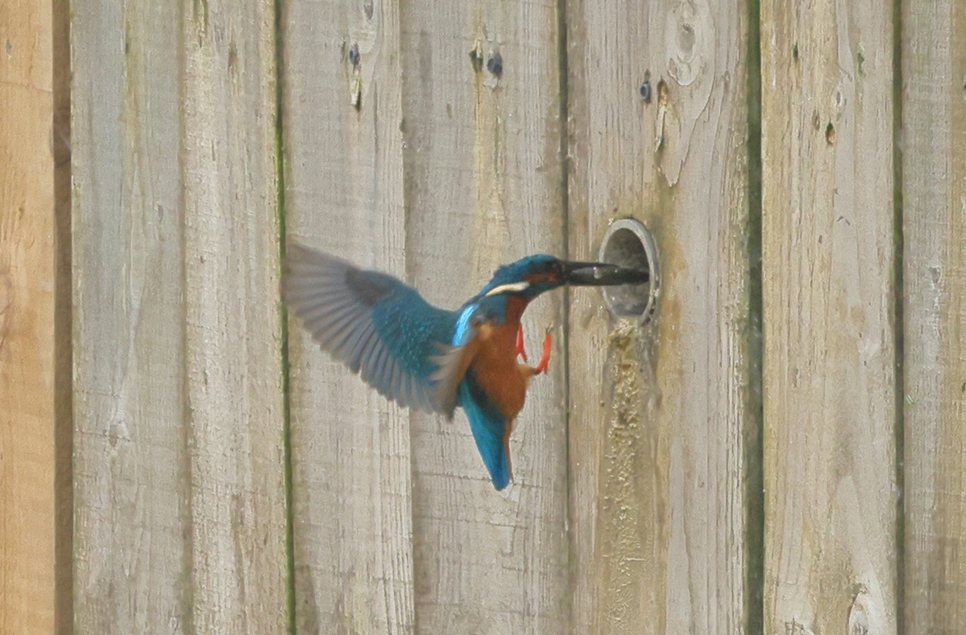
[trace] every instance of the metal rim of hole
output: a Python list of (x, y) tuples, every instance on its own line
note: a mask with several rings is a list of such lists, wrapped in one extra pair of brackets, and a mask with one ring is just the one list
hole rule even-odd
[(639, 321), (642, 326), (648, 323), (655, 312), (660, 284), (657, 247), (650, 233), (643, 224), (634, 219), (627, 218), (612, 222), (605, 233), (598, 254), (598, 261), (636, 269), (646, 269), (650, 275), (650, 282), (638, 285), (626, 285), (602, 288), (606, 307), (615, 318)]

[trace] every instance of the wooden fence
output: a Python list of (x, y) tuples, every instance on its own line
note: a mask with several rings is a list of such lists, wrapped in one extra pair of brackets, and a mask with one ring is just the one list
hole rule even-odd
[[(966, 629), (966, 6), (963, 2), (627, 0), (532, 2), (380, 0), (95, 0), (87, 2), (0, 0), (0, 516), (0, 633), (584, 633), (957, 634)], [(643, 329), (609, 319), (598, 292), (579, 289), (541, 298), (526, 315), (530, 348), (549, 322), (557, 335), (550, 375), (535, 381), (511, 442), (516, 480), (504, 493), (492, 490), (462, 414), (451, 423), (390, 404), (321, 352), (284, 313), (277, 292), (286, 235), (406, 279), (435, 303), (453, 308), (477, 290), (497, 265), (535, 251), (593, 258), (612, 218), (643, 220), (657, 239), (663, 280), (656, 320)]]

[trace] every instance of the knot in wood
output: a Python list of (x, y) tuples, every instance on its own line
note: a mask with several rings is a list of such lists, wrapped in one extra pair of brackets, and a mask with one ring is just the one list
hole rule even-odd
[(690, 85), (706, 68), (710, 68), (714, 38), (714, 28), (709, 6), (705, 0), (683, 0), (674, 6), (667, 14), (665, 33), (665, 45), (668, 57), (667, 66), (668, 74), (682, 86)]

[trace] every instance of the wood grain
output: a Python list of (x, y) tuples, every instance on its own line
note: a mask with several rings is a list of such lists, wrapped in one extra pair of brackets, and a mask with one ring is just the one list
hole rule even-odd
[(71, 635), (74, 626), (73, 561), (74, 502), (73, 497), (73, 305), (72, 280), (71, 191), (72, 185), (70, 120), (71, 116), (70, 7), (68, 0), (55, 0), (52, 4), (53, 117), (51, 141), (54, 164), (54, 211), (56, 227), (55, 242), (55, 304), (54, 331), (56, 354), (54, 385), (55, 413), (55, 514), (56, 602), (54, 631), (59, 634)]
[(0, 2), (0, 20), (5, 26), (0, 45), (0, 113), (0, 215), (0, 508), (0, 632), (29, 634), (52, 633), (56, 627), (58, 567), (69, 567), (69, 562), (58, 563), (56, 548), (56, 439), (58, 351), (55, 335), (58, 282), (55, 206), (55, 166), (51, 133), (54, 107), (51, 4), (10, 1)]
[[(412, 540), (409, 418), (404, 410), (387, 401), (319, 349), (295, 320), (290, 327), (294, 529), (296, 569), (296, 613), (299, 632), (408, 633), (413, 632)], [(401, 74), (399, 59), (399, 16), (396, 3), (365, 3), (331, 0), (316, 3), (302, 0), (290, 3), (284, 17), (284, 114), (286, 221), (290, 237), (371, 268), (378, 268), (405, 278), (405, 219), (403, 201)]]
[(914, 634), (966, 632), (966, 561), (962, 547), (966, 539), (966, 427), (966, 210), (966, 149), (962, 143), (966, 128), (966, 106), (963, 99), (963, 71), (966, 60), (966, 4), (947, 1), (927, 4), (903, 3), (902, 15), (903, 239), (904, 388), (905, 548), (903, 591), (905, 632)]
[[(745, 506), (755, 507), (754, 487), (745, 482), (749, 462), (754, 460), (757, 419), (753, 349), (757, 325), (751, 323), (750, 269), (746, 83), (748, 8), (744, 3), (591, 3), (567, 2), (570, 182), (569, 243), (572, 258), (595, 256), (609, 220), (629, 216), (647, 224), (657, 241), (663, 280), (656, 322), (646, 327), (610, 322), (597, 292), (574, 291), (570, 315), (570, 447), (574, 633), (631, 633), (740, 632), (751, 625), (754, 593), (749, 583), (755, 556), (749, 553)], [(653, 99), (647, 104), (638, 91), (649, 76)]]
[[(442, 3), (419, 0), (401, 6), (407, 275), (431, 302), (452, 309), (479, 290), (497, 266), (535, 252), (564, 253), (561, 138), (557, 8), (553, 3)], [(495, 492), (474, 443), (464, 414), (459, 411), (451, 422), (417, 413), (411, 413), (415, 608), (417, 633), (570, 633), (567, 592), (565, 359), (560, 346), (562, 293), (535, 301), (525, 316), (526, 342), (535, 354), (545, 327), (555, 321), (557, 341), (548, 376), (535, 378), (510, 442), (515, 481), (502, 493)]]
[(275, 176), (274, 5), (255, 1), (243, 3), (187, 3), (182, 7), (140, 2), (90, 4), (75, 8), (73, 34), (75, 163), (74, 240), (76, 471), (76, 631), (80, 633), (183, 632), (280, 632), (287, 626), (281, 346), (278, 306), (278, 242)]
[(191, 511), (192, 623), (197, 632), (281, 632), (288, 627), (286, 533), (279, 283), (279, 240), (276, 181), (276, 37), (274, 3), (264, 0), (184, 3), (183, 143), (185, 324), (185, 394)]
[(79, 634), (148, 632), (161, 625), (176, 630), (190, 624), (190, 546), (184, 537), (190, 521), (185, 478), (189, 471), (184, 400), (184, 302), (179, 103), (179, 13), (166, 5), (106, 2), (75, 6), (72, 25), (73, 117), (72, 123), (74, 292), (75, 514), (75, 632)]
[(814, 0), (796, 6), (772, 1), (762, 2), (763, 167), (764, 435), (766, 508), (765, 632), (814, 633), (848, 632), (897, 633), (897, 577), (896, 376), (893, 127), (893, 4), (871, 0), (850, 3)]

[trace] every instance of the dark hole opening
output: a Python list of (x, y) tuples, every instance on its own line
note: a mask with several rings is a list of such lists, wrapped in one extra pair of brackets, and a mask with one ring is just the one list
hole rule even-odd
[(615, 264), (625, 267), (649, 271), (650, 281), (639, 285), (627, 285), (603, 288), (604, 298), (608, 308), (615, 317), (638, 320), (643, 324), (647, 323), (654, 311), (659, 283), (656, 248), (650, 235), (642, 224), (632, 219), (622, 219), (613, 223), (608, 229), (600, 249), (599, 261)]

